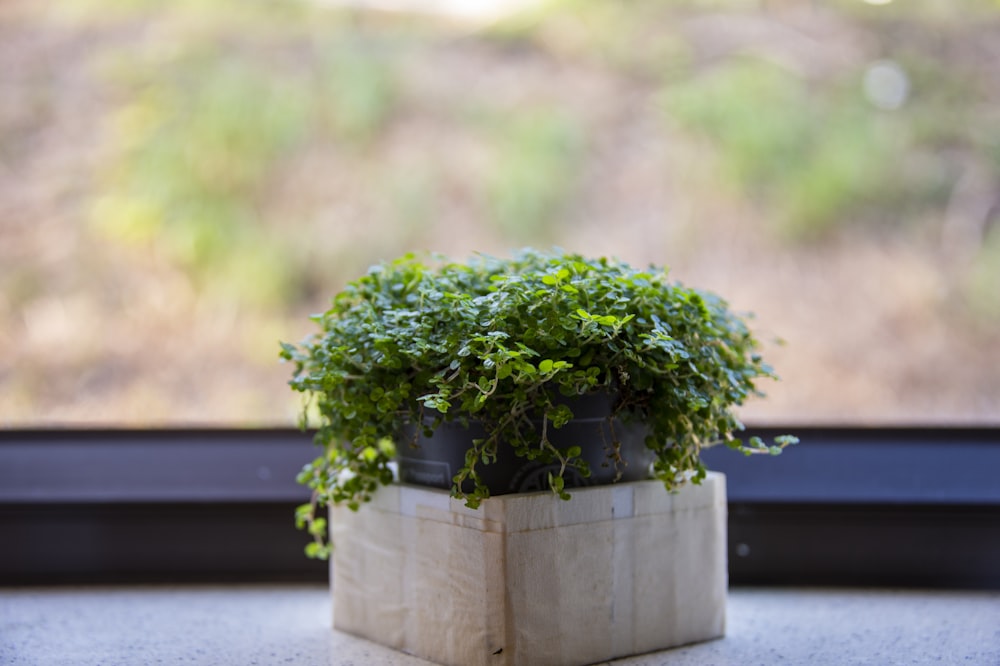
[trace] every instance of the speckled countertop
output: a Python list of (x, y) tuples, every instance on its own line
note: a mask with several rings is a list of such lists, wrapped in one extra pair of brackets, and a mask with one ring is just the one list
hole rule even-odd
[[(45, 588), (0, 588), (0, 664), (61, 665), (209, 664), (400, 665), (424, 665), (428, 662), (331, 630), (331, 601), (326, 587), (312, 585), (267, 585), (259, 586), (180, 586)], [(616, 666), (709, 664), (770, 665), (777, 664), (953, 664), (1000, 665), (1000, 592), (763, 589), (739, 588), (730, 591), (726, 639), (615, 661)]]

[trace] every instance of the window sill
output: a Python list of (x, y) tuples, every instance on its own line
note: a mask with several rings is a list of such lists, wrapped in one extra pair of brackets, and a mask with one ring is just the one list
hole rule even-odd
[[(232, 663), (392, 664), (417, 666), (428, 662), (331, 630), (331, 602), (328, 587), (321, 585), (210, 586), (121, 586), (0, 589), (0, 663), (101, 663), (116, 664), (161, 662)], [(727, 635), (724, 639), (616, 661), (619, 665), (788, 663), (831, 664), (856, 663), (1000, 663), (1000, 592), (761, 588), (732, 588), (728, 602)]]
[[(267, 430), (219, 429), (183, 430), (0, 430), (0, 543), (0, 584), (315, 582), (327, 580), (326, 566), (302, 556), (308, 536), (294, 528), (293, 512), (310, 494), (293, 480), (303, 464), (318, 454), (309, 435), (285, 427)], [(737, 585), (823, 585), (1000, 589), (1000, 491), (995, 471), (1000, 468), (1000, 427), (911, 427), (799, 427), (755, 429), (765, 440), (786, 430), (799, 434), (803, 443), (776, 459), (745, 458), (718, 446), (703, 453), (708, 467), (726, 474), (729, 505), (729, 581)]]

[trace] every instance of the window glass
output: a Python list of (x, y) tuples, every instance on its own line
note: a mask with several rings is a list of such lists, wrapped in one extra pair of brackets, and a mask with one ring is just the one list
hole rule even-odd
[(4, 3), (0, 16), (0, 425), (91, 424), (293, 424), (299, 400), (285, 385), (292, 368), (278, 362), (279, 339), (294, 342), (315, 330), (307, 315), (323, 310), (336, 290), (374, 264), (410, 251), (438, 252), (461, 260), (476, 252), (505, 255), (522, 246), (553, 247), (668, 267), (676, 280), (722, 294), (736, 310), (756, 313), (752, 323), (782, 381), (762, 386), (769, 398), (747, 404), (742, 415), (750, 422), (892, 423), (1000, 422), (1000, 67), (1000, 6), (995, 1), (705, 2), (594, 2), (470, 3), (460, 12), (434, 11), (449, 3), (418, 3), (414, 12), (320, 2), (180, 2), (90, 0), (72, 3)]

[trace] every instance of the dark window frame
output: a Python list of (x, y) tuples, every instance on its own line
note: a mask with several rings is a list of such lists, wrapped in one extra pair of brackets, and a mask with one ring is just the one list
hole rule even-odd
[[(307, 560), (301, 552), (308, 538), (293, 527), (294, 507), (308, 500), (308, 491), (293, 482), (297, 471), (317, 454), (310, 435), (293, 429), (172, 428), (168, 429), (50, 429), (0, 430), (0, 572), (0, 584), (214, 581), (323, 581), (328, 577), (327, 563)], [(748, 458), (719, 447), (703, 452), (709, 466), (727, 474), (731, 584), (805, 585), (895, 585), (1000, 589), (1000, 427), (792, 427), (750, 429), (748, 433), (768, 437), (791, 430), (803, 443), (777, 458)]]

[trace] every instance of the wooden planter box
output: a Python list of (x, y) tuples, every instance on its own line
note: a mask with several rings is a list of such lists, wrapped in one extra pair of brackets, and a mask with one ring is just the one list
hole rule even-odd
[(577, 666), (723, 636), (727, 585), (725, 476), (712, 472), (699, 487), (691, 485), (669, 495), (657, 480), (571, 490), (573, 497), (567, 503), (547, 492), (492, 497), (474, 511), (442, 490), (397, 485), (381, 489), (373, 501), (356, 513), (340, 507), (332, 509), (334, 628), (449, 666), (504, 665)]

